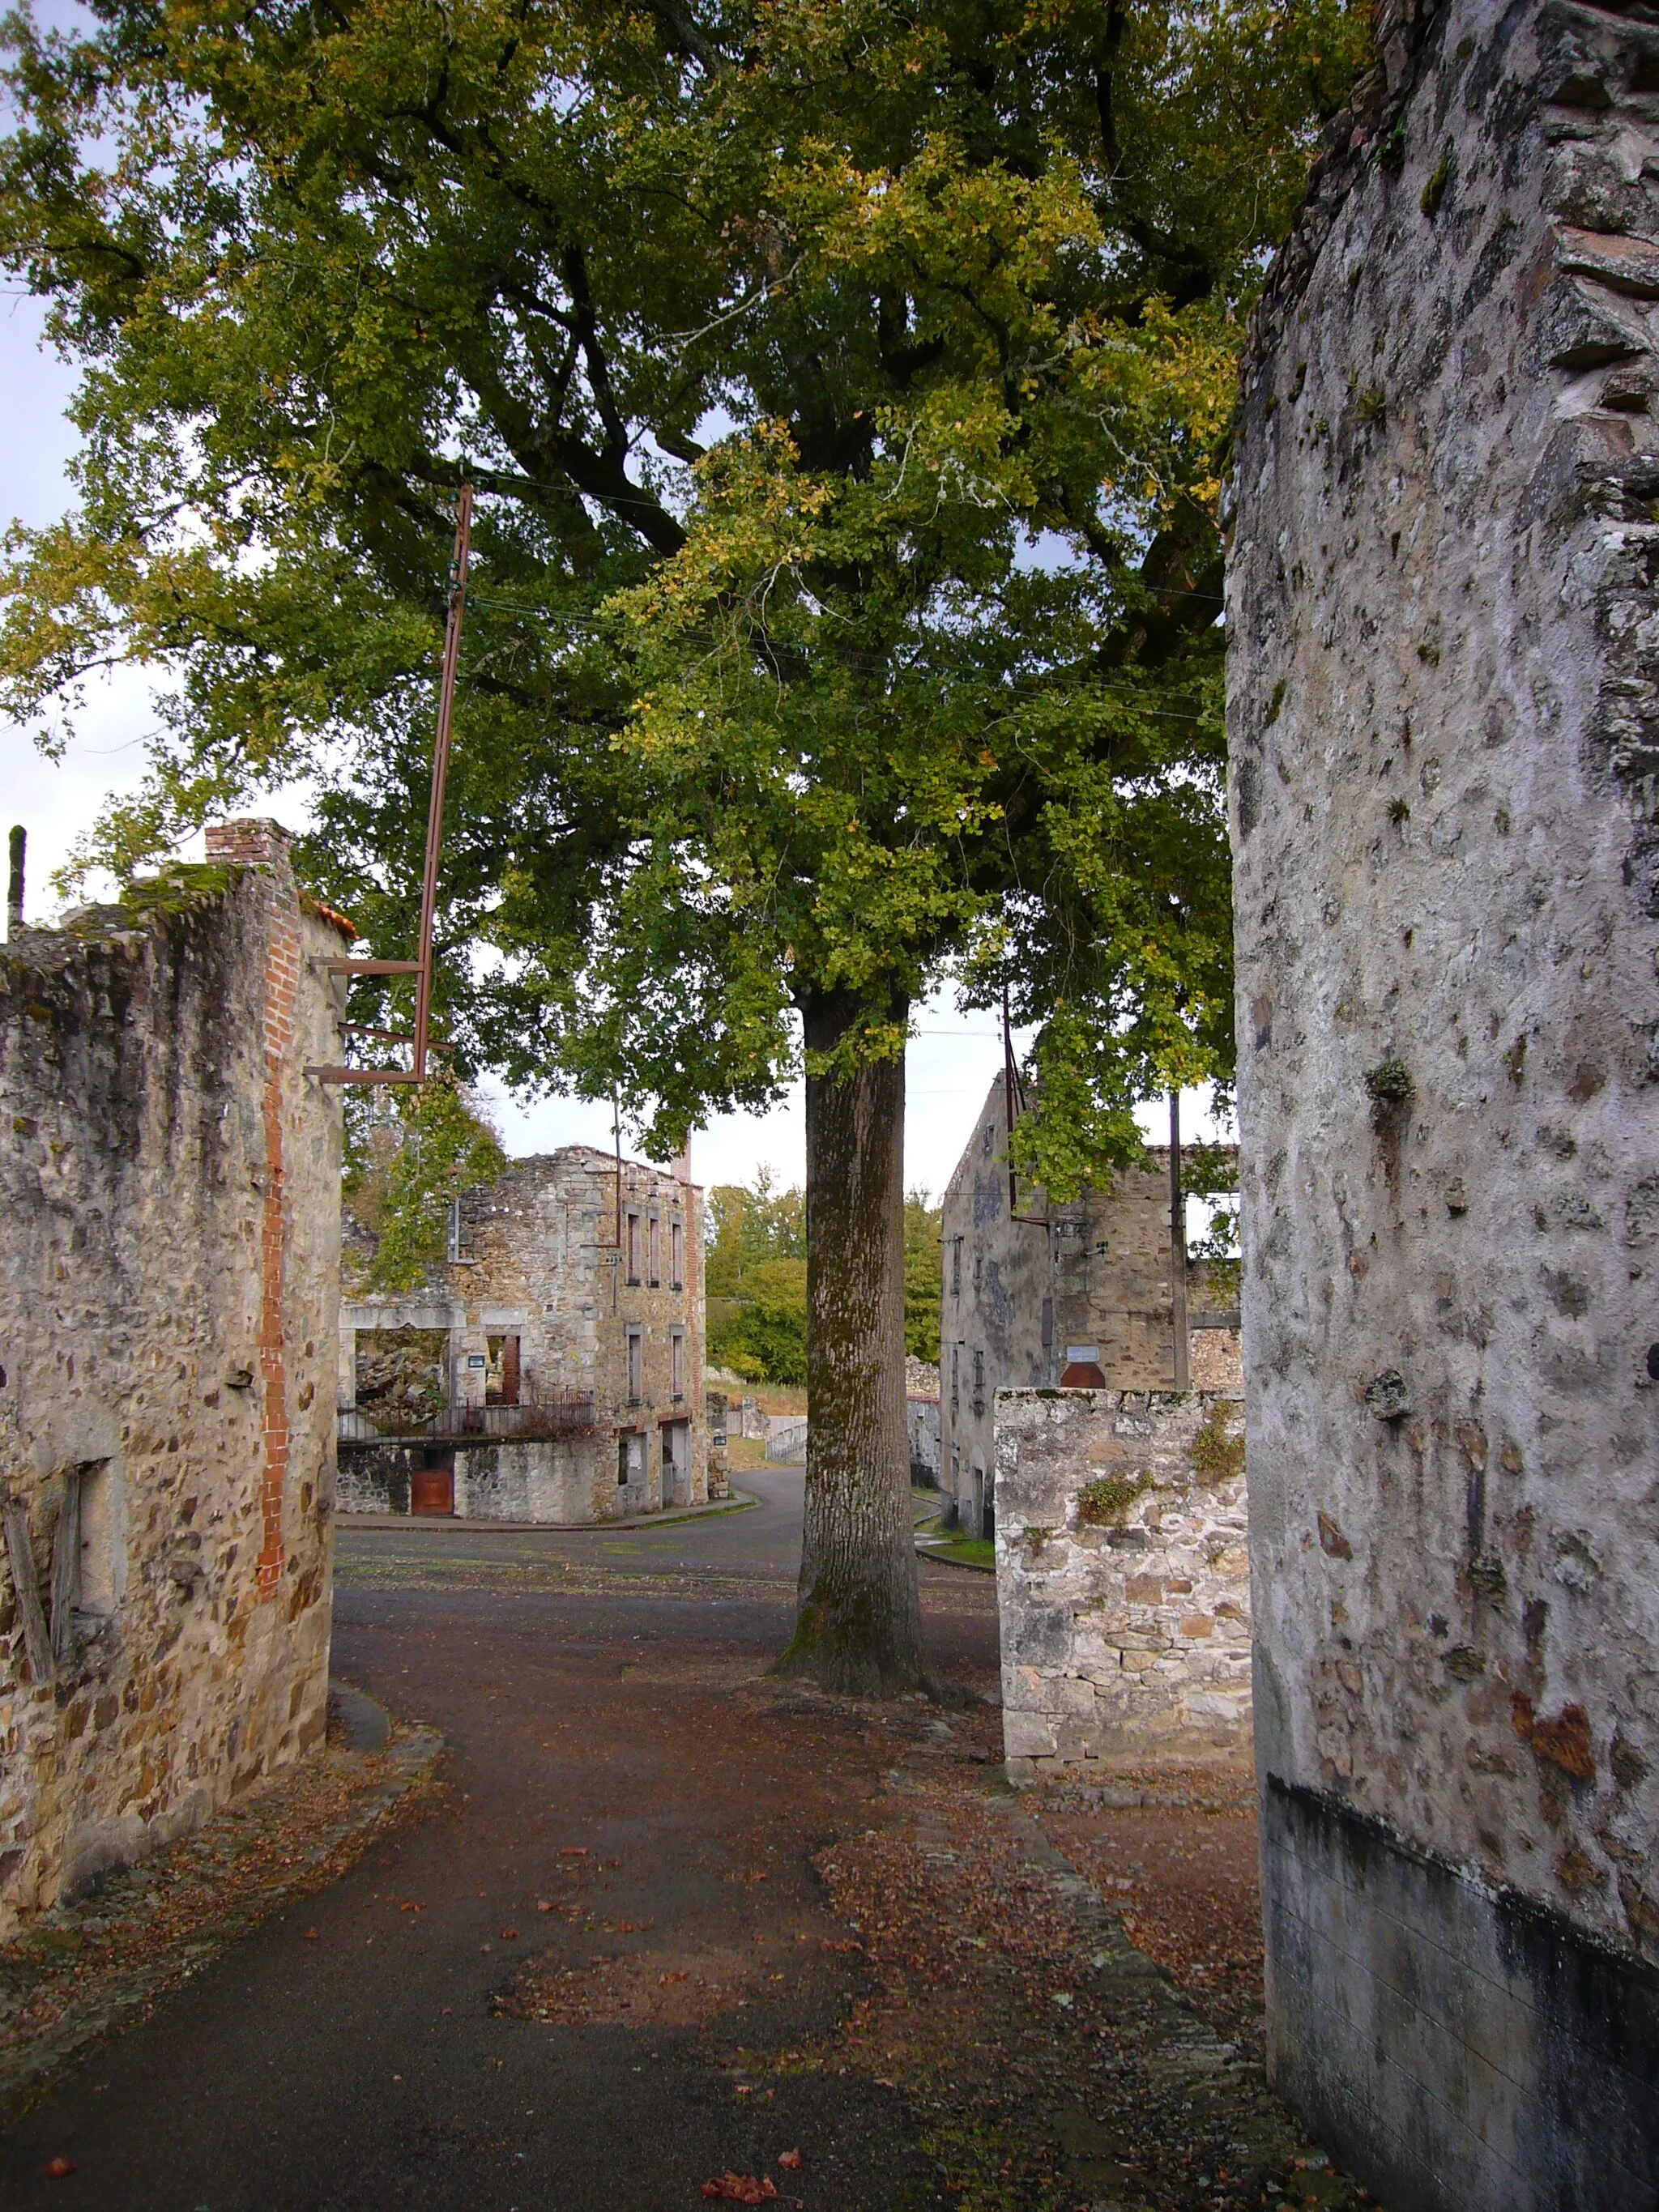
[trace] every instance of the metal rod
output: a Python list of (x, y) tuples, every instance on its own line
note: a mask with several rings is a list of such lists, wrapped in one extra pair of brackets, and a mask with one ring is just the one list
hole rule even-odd
[(1180, 1091), (1172, 1089), (1169, 1094), (1170, 1123), (1170, 1237), (1171, 1294), (1175, 1389), (1182, 1393), (1191, 1389), (1187, 1292), (1187, 1253), (1181, 1148)]
[(1009, 993), (1006, 986), (1003, 991), (1002, 1014), (1004, 1047), (1004, 1089), (1006, 1127), (1008, 1141), (1008, 1190), (1011, 1222), (1050, 1227), (1049, 1216), (1022, 1215), (1018, 1209), (1016, 1174), (1012, 1154), (1012, 1138), (1017, 1115), (1024, 1111), (1024, 1103), (1012, 1049)]
[(311, 1066), (307, 1068), (306, 1073), (319, 1081), (356, 1085), (418, 1085), (425, 1079), (407, 1070), (359, 1068), (343, 1066)]
[(432, 991), (432, 938), (442, 827), (442, 819), (469, 558), (473, 493), (470, 481), (460, 487), (433, 763), (420, 921), (420, 963), (414, 1038), (414, 1071), (418, 1079), (424, 1078)]
[(343, 1026), (344, 1034), (361, 1034), (413, 1045), (410, 1070), (309, 1066), (307, 1074), (323, 1082), (359, 1085), (422, 1084), (426, 1079), (432, 991), (432, 942), (444, 804), (469, 560), (473, 492), (470, 480), (459, 487), (454, 550), (452, 559), (428, 807), (419, 928), (419, 958), (411, 961), (342, 957), (319, 963), (326, 972), (347, 976), (414, 975), (418, 978), (415, 1028), (410, 1035)]

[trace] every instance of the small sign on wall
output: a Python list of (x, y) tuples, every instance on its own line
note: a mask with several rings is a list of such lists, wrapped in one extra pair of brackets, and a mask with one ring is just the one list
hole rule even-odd
[(468, 1356), (467, 1364), (470, 1369), (484, 1369), (487, 1365), (487, 1358), (485, 1355), (473, 1354)]

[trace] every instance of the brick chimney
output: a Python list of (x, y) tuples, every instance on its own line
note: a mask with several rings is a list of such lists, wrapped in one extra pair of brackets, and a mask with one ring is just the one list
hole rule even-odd
[(270, 865), (287, 860), (293, 840), (292, 834), (273, 819), (252, 817), (234, 818), (205, 825), (205, 855), (210, 863), (246, 866)]

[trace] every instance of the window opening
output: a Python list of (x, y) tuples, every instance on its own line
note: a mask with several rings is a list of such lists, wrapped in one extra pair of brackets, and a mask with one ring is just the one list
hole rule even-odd
[(488, 1406), (516, 1407), (520, 1403), (520, 1340), (517, 1334), (489, 1335), (487, 1340), (488, 1365), (486, 1371), (485, 1401)]
[(682, 1289), (684, 1279), (684, 1228), (679, 1221), (671, 1223), (670, 1240), (671, 1252), (671, 1287), (676, 1291)]
[(648, 1279), (651, 1287), (659, 1287), (660, 1280), (660, 1235), (659, 1217), (653, 1216), (649, 1218), (647, 1231), (648, 1263)]
[(642, 1397), (643, 1341), (641, 1329), (631, 1327), (627, 1333), (627, 1391), (630, 1404), (638, 1404)]

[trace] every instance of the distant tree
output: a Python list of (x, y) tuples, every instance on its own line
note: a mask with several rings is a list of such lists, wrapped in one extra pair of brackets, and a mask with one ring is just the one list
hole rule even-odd
[(633, 1101), (662, 1158), (709, 1111), (765, 1103), (805, 1065), (810, 1446), (801, 1603), (786, 1666), (846, 1689), (902, 1690), (923, 1679), (904, 1437), (903, 1042), (911, 1008), (941, 980), (1042, 1024), (1041, 1105), (1019, 1139), (1051, 1188), (1134, 1146), (1137, 1098), (1231, 1070), (1231, 924), (1221, 801), (1219, 493), (1240, 319), (1302, 190), (1316, 122), (1340, 104), (1367, 37), (1363, 0), (504, 0), (95, 1), (89, 28), (47, 36), (10, 17), (16, 132), (0, 147), (0, 259), (51, 303), (53, 338), (82, 368), (77, 513), (15, 540), (0, 660), (5, 705), (48, 726), (88, 671), (125, 659), (168, 670), (151, 789), (106, 819), (95, 850), (122, 868), (249, 791), (309, 777), (319, 825), (308, 863), (388, 954), (408, 947), (418, 878), (431, 684), (456, 483), (470, 473), (481, 499), (440, 933), (449, 1029), (473, 1066)]
[(906, 1353), (936, 1365), (939, 1358), (941, 1295), (942, 1291), (940, 1231), (942, 1207), (933, 1205), (927, 1188), (914, 1188), (906, 1194), (904, 1214), (904, 1316)]
[[(798, 1188), (775, 1193), (769, 1173), (762, 1169), (750, 1186), (714, 1185), (708, 1196), (708, 1243), (705, 1279), (708, 1306), (708, 1341), (711, 1358), (750, 1380), (800, 1384), (806, 1381), (806, 1254), (805, 1198)], [(932, 1363), (938, 1361), (940, 1298), (939, 1212), (922, 1188), (906, 1194), (904, 1218), (904, 1320), (906, 1352)]]
[(751, 1185), (715, 1185), (708, 1196), (708, 1243), (705, 1267), (709, 1356), (750, 1380), (802, 1385), (806, 1380), (806, 1271), (804, 1198), (799, 1189), (775, 1192), (769, 1171), (763, 1168)]

